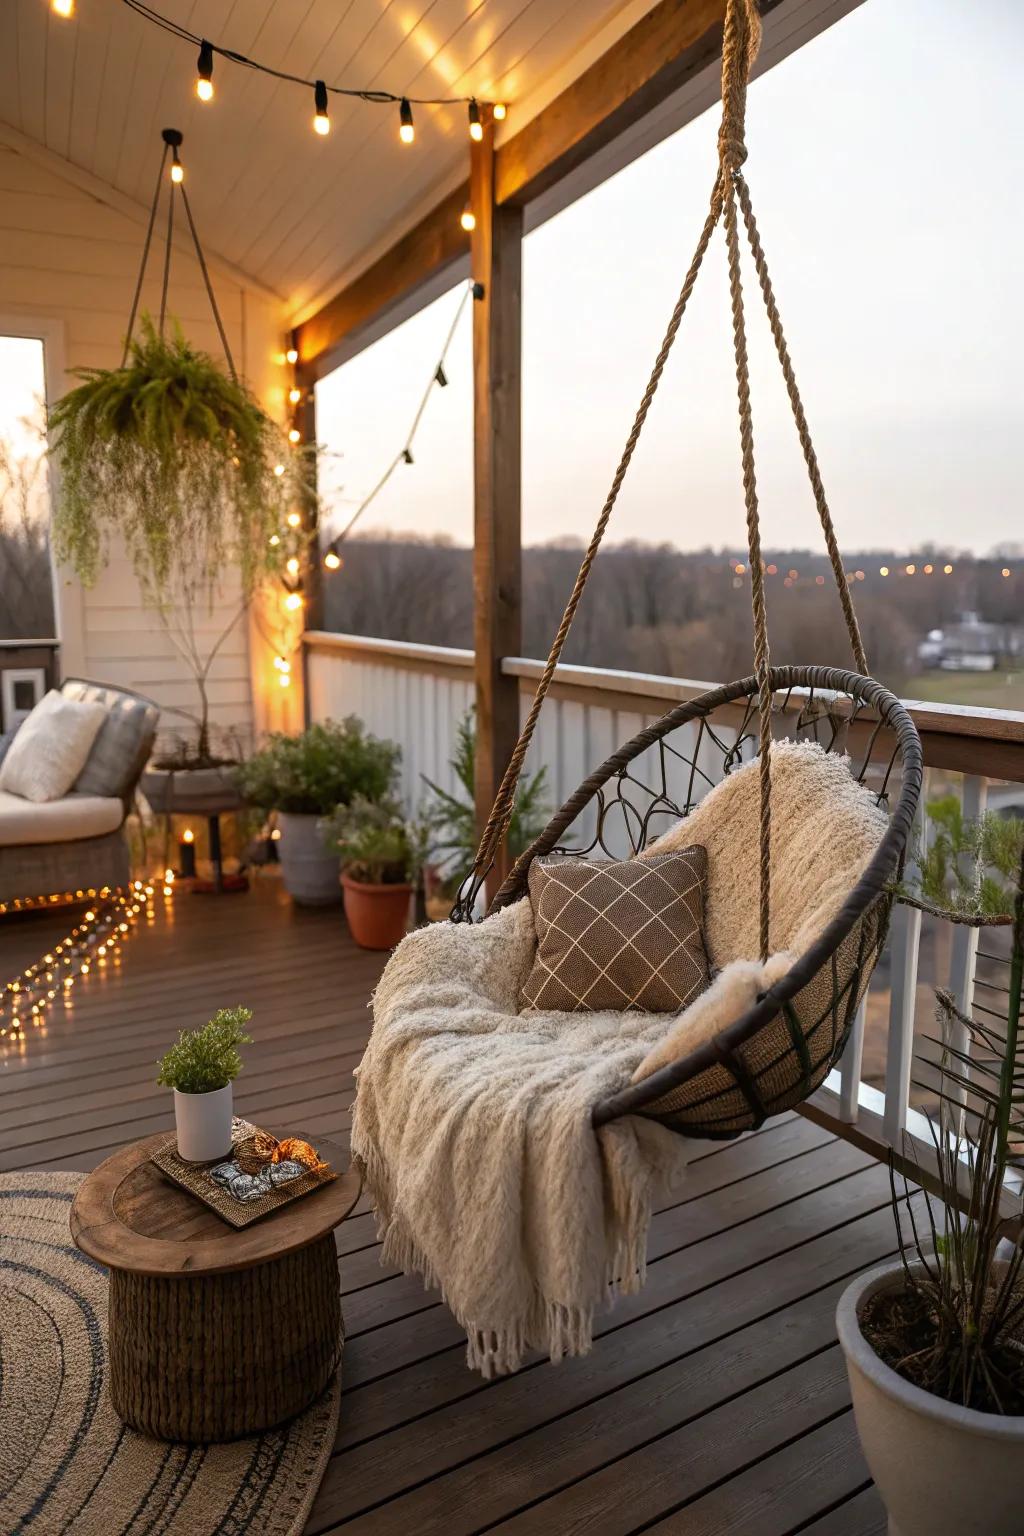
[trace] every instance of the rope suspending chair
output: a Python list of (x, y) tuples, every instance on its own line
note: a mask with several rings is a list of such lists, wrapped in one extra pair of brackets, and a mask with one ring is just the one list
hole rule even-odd
[[(704, 1137), (734, 1136), (801, 1102), (820, 1085), (842, 1053), (858, 1005), (885, 940), (894, 879), (900, 869), (922, 786), (922, 752), (915, 725), (896, 697), (869, 676), (864, 647), (742, 168), (747, 157), (744, 132), (747, 81), (760, 41), (760, 19), (753, 0), (727, 0), (723, 45), (719, 164), (706, 220), (635, 419), (468, 877), (451, 916), (453, 921), (471, 921), (486, 877), (494, 866), (513, 812), (516, 788), (545, 697), (712, 237), (723, 224), (728, 261), (751, 587), (754, 647), (752, 675), (679, 705), (619, 749), (587, 778), (518, 861), (495, 897), (492, 911), (526, 897), (530, 864), (540, 856), (611, 850), (610, 829), (616, 822), (632, 853), (641, 853), (668, 822), (688, 813), (715, 780), (756, 755), (759, 793), (759, 945), (761, 962), (769, 958), (772, 910), (772, 721), (797, 738), (813, 739), (826, 750), (850, 751), (852, 776), (870, 787), (890, 819), (876, 851), (824, 932), (749, 1010), (697, 1051), (597, 1104), (592, 1118), (598, 1126), (629, 1113), (652, 1116), (679, 1133)], [(855, 671), (819, 666), (774, 666), (770, 659), (759, 520), (740, 247), (740, 225), (748, 241), (800, 441), (852, 650)], [(579, 820), (597, 828), (582, 847), (564, 839)], [(654, 787), (641, 777), (653, 759)]]

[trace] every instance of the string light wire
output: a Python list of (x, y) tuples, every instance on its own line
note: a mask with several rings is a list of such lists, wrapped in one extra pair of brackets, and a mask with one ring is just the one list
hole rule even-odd
[(445, 387), (448, 381), (444, 365), (467, 302), (476, 290), (472, 280), (468, 280), (465, 285), (450, 326), (439, 358), (433, 367), (402, 447), (395, 455), (372, 488), (362, 500), (342, 530), (330, 543), (324, 557), (324, 562), (328, 569), (338, 569), (332, 562), (328, 564), (328, 557), (333, 556), (340, 561), (337, 549), (346, 539), (356, 524), (387, 484), (399, 464), (413, 462), (412, 447), (430, 397), (435, 387)]
[[(470, 109), (471, 133), (474, 121), (473, 108), (479, 122), (479, 98), (470, 95), (417, 97), (375, 88), (361, 88), (332, 85), (283, 70), (207, 39), (163, 14), (141, 0), (121, 0), (125, 6), (143, 19), (196, 48), (201, 48), (232, 62), (283, 82), (295, 84), (314, 91), (322, 83), (327, 93), (376, 105), (400, 105), (404, 102), (411, 106), (463, 107)], [(501, 120), (505, 115), (505, 103), (496, 103), (501, 110), (495, 114)]]

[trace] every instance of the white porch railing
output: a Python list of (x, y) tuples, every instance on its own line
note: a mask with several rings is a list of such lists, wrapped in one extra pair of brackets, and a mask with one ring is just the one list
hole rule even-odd
[[(402, 796), (411, 811), (422, 799), (425, 777), (448, 789), (456, 788), (450, 765), (458, 723), (474, 701), (473, 656), (470, 651), (316, 632), (306, 635), (306, 661), (311, 719), (359, 715), (373, 733), (395, 739), (402, 747)], [(926, 1145), (926, 1123), (911, 1107), (913, 1080), (928, 1069), (927, 1054), (915, 1049), (915, 1029), (931, 1024), (930, 991), (921, 976), (922, 913), (896, 906), (886, 956), (861, 1007), (843, 1062), (814, 1100), (812, 1113), (881, 1154), (888, 1147), (900, 1147), (905, 1130)], [(658, 719), (670, 705), (705, 691), (712, 684), (576, 666), (560, 666), (528, 758), (527, 770), (547, 766), (549, 804), (559, 806), (589, 772), (631, 736)], [(976, 816), (987, 805), (1024, 810), (1024, 714), (912, 703), (909, 707), (922, 737), (926, 767), (923, 806), (934, 793), (959, 792), (966, 815)], [(933, 931), (931, 938), (936, 955), (931, 984), (948, 985), (966, 1012), (974, 1005), (978, 930), (948, 929), (948, 959)], [(504, 662), (505, 673), (520, 678), (523, 711), (528, 707), (542, 663), (513, 657)], [(874, 1082), (865, 1081), (865, 1042), (874, 1061)], [(879, 1062), (881, 1030), (886, 1016), (884, 1048)]]

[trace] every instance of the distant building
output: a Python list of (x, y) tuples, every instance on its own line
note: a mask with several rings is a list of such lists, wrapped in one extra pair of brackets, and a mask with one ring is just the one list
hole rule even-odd
[(1024, 625), (983, 622), (976, 612), (966, 612), (955, 622), (942, 629), (931, 630), (918, 648), (918, 658), (923, 666), (951, 671), (988, 672), (1024, 664)]

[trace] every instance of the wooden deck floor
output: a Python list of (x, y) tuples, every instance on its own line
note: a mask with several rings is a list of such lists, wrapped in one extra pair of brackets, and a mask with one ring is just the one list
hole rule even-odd
[[(886, 1525), (858, 1448), (832, 1316), (844, 1279), (884, 1258), (894, 1249), (886, 1173), (856, 1150), (796, 1116), (737, 1143), (699, 1151), (682, 1201), (658, 1213), (652, 1227), (648, 1284), (602, 1319), (592, 1355), (554, 1368), (537, 1361), (509, 1379), (487, 1385), (465, 1368), (459, 1330), (435, 1294), (379, 1267), (372, 1216), (363, 1202), (338, 1233), (347, 1340), (341, 1432), (307, 1532), (355, 1531), (361, 1536), (457, 1536), (497, 1529), (511, 1536), (613, 1535), (655, 1530), (668, 1536), (876, 1536)], [(155, 1058), (180, 1026), (195, 1026), (217, 1005), (251, 1003), (256, 1042), (236, 1091), (238, 1111), (264, 1123), (327, 1135), (348, 1129), (352, 1071), (368, 1029), (367, 1001), (380, 961), (353, 948), (337, 912), (296, 912), (272, 880), (246, 896), (179, 898), (127, 947), (121, 963), (75, 988), (75, 1002), (19, 1047), (0, 1045), (0, 1169), (89, 1169), (121, 1143), (171, 1124), (167, 1094), (153, 1083)], [(48, 918), (0, 925), (0, 975), (10, 976), (60, 937), (61, 925)]]

